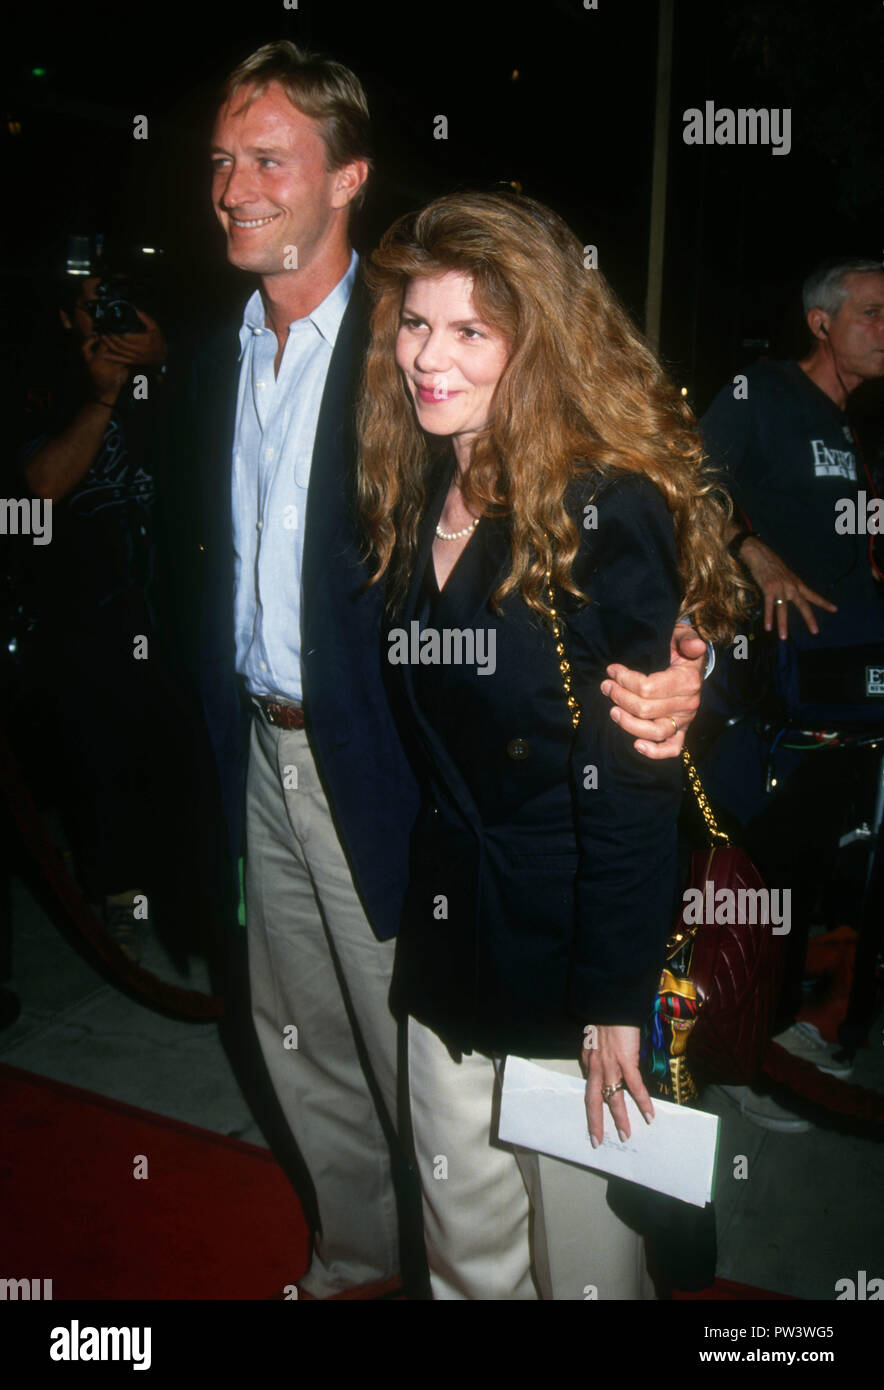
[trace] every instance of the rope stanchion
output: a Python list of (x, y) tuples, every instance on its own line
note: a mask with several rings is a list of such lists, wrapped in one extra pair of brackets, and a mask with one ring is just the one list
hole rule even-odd
[(6, 800), (25, 847), (32, 857), (54, 899), (92, 958), (92, 963), (102, 965), (114, 984), (130, 993), (141, 1003), (159, 1013), (178, 1020), (207, 1022), (219, 1019), (226, 1011), (223, 997), (181, 988), (163, 980), (132, 962), (106, 932), (69, 872), (35, 804), (4, 731), (0, 727), (0, 792)]
[(884, 1127), (884, 1093), (858, 1086), (822, 1072), (809, 1061), (795, 1056), (775, 1042), (770, 1042), (762, 1066), (763, 1073), (770, 1080), (789, 1089), (793, 1093), (832, 1113), (870, 1125)]

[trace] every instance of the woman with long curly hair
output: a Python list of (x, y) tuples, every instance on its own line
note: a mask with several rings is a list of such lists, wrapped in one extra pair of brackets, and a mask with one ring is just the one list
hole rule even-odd
[(638, 1069), (640, 1028), (652, 1008), (676, 895), (676, 822), (680, 799), (680, 761), (645, 761), (609, 720), (599, 683), (612, 660), (648, 673), (666, 665), (673, 623), (684, 616), (709, 638), (728, 640), (743, 602), (739, 572), (724, 546), (727, 504), (707, 474), (691, 415), (598, 270), (585, 268), (581, 244), (556, 214), (531, 199), (501, 194), (447, 196), (398, 221), (382, 239), (367, 275), (375, 306), (359, 411), (361, 505), (379, 580), (387, 586), (389, 691), (422, 781), (425, 800), (413, 834), (410, 883), (397, 950), (391, 1003), (408, 1022), (408, 1069), (412, 1130), (424, 1201), (425, 1237), (434, 1298), (583, 1299), (591, 1285), (602, 1299), (652, 1296), (639, 1238), (605, 1205), (607, 1182), (599, 1173), (496, 1144), (493, 1116), (502, 1060), (513, 1053), (586, 1078), (586, 1107), (592, 1147), (602, 1142), (606, 1103), (622, 1142), (631, 1136), (624, 1089), (649, 1123), (654, 1110)]

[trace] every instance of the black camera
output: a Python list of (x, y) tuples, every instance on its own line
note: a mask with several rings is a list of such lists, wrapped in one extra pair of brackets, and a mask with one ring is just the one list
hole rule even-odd
[(123, 278), (101, 280), (96, 291), (96, 298), (82, 306), (91, 314), (95, 334), (133, 334), (147, 331), (145, 325), (138, 316), (132, 295), (130, 282)]

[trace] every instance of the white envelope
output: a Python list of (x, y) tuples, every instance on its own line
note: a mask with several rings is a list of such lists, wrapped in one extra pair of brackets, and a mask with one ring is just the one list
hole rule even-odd
[(591, 1147), (584, 1102), (585, 1082), (581, 1079), (553, 1071), (519, 1057), (509, 1056), (505, 1064), (499, 1130), (499, 1140), (624, 1178), (701, 1207), (713, 1198), (720, 1119), (716, 1115), (654, 1099), (655, 1120), (648, 1126), (628, 1092), (624, 1094), (632, 1137), (622, 1144), (608, 1106), (604, 1106), (604, 1140), (596, 1150)]

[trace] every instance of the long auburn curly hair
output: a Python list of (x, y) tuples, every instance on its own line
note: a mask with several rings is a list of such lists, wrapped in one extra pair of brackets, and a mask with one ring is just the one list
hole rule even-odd
[(358, 407), (360, 448), (359, 499), (378, 581), (388, 570), (388, 605), (393, 611), (403, 599), (415, 562), (419, 523), (427, 501), (426, 486), (439, 443), (422, 432), (394, 353), (407, 281), (452, 271), (471, 276), (475, 311), (510, 342), (510, 355), (497, 386), (487, 427), (478, 434), (461, 484), (464, 500), (473, 513), (510, 518), (512, 564), (493, 598), (495, 605), (515, 589), (537, 613), (547, 614), (547, 570), (557, 587), (586, 600), (570, 575), (581, 538), (564, 500), (573, 480), (640, 472), (660, 489), (672, 514), (683, 592), (682, 613), (709, 639), (729, 641), (750, 594), (723, 535), (732, 510), (728, 497), (706, 467), (694, 417), (598, 269), (585, 269), (583, 247), (563, 221), (547, 207), (522, 195), (471, 192), (443, 197), (400, 219), (386, 232), (365, 271), (374, 301), (371, 344), (366, 358)]

